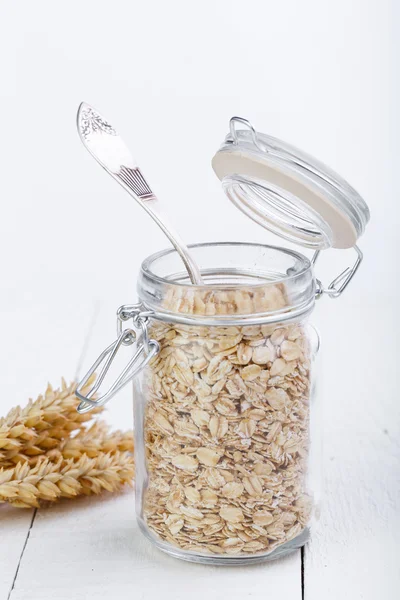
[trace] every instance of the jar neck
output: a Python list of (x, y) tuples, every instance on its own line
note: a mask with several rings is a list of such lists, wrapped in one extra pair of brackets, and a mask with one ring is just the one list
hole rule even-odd
[(138, 282), (138, 296), (146, 310), (152, 311), (156, 319), (179, 323), (215, 326), (248, 325), (295, 320), (302, 318), (313, 310), (315, 295), (315, 282), (310, 261), (301, 254), (279, 247), (248, 243), (225, 242), (200, 244), (189, 247), (194, 259), (200, 268), (205, 285), (199, 286), (191, 285), (178, 255), (174, 250), (163, 251), (151, 256), (143, 262)]

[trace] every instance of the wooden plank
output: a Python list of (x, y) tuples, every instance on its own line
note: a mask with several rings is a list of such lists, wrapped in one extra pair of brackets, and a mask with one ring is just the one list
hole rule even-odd
[(148, 600), (161, 596), (165, 599), (179, 600), (228, 597), (232, 600), (240, 600), (245, 597), (263, 598), (267, 596), (293, 600), (301, 600), (300, 573), (300, 551), (285, 559), (262, 565), (230, 568), (195, 565), (172, 558), (154, 548), (140, 533), (135, 521), (133, 491), (115, 497), (85, 498), (72, 502), (63, 502), (47, 510), (39, 511), (33, 526), (20, 571), (11, 600), (80, 600), (117, 598), (121, 600), (141, 599)]
[(400, 415), (396, 377), (398, 356), (394, 350), (398, 333), (393, 325), (396, 321), (390, 309), (379, 313), (379, 321), (374, 320), (376, 305), (366, 300), (360, 305), (335, 307), (335, 323), (329, 326), (325, 321), (321, 325), (323, 332), (323, 367), (320, 376), (320, 397), (324, 405), (323, 496), (321, 518), (305, 551), (305, 600), (334, 600), (347, 597), (352, 599), (375, 600), (380, 597), (389, 600), (397, 598), (400, 587), (399, 551), (400, 511), (399, 476), (400, 472)]
[(0, 563), (1, 567), (0, 572), (0, 596), (1, 600), (5, 600), (8, 598), (18, 573), (20, 561), (31, 525), (34, 514), (34, 510), (19, 510), (7, 505), (0, 506)]

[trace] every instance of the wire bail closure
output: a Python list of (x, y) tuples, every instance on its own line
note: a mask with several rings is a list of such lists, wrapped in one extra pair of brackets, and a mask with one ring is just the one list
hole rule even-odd
[[(345, 269), (325, 288), (319, 279), (316, 279), (317, 286), (316, 295), (316, 299), (320, 298), (324, 294), (328, 295), (331, 298), (338, 298), (344, 291), (354, 276), (360, 265), (363, 258), (363, 254), (359, 247), (355, 245), (353, 248), (357, 254), (357, 257), (352, 266)], [(320, 251), (316, 251), (311, 260), (312, 265), (314, 266), (320, 254)]]
[[(94, 407), (104, 405), (138, 374), (159, 351), (159, 345), (157, 341), (149, 338), (147, 325), (149, 316), (141, 312), (141, 305), (122, 305), (117, 312), (117, 339), (102, 352), (89, 370), (79, 383), (76, 389), (75, 394), (80, 401), (77, 410), (81, 414), (91, 411)], [(106, 392), (94, 400), (96, 394), (104, 380), (117, 354), (122, 346), (132, 346), (135, 342), (137, 347), (134, 355), (114, 382)], [(101, 365), (103, 365), (93, 386), (86, 395), (82, 394), (83, 389), (91, 377)], [(133, 319), (133, 328), (127, 328), (123, 329), (122, 324), (130, 319)]]

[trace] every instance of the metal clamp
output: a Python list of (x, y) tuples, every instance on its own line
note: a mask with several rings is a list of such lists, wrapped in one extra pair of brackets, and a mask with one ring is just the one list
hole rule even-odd
[[(324, 287), (320, 280), (316, 279), (317, 283), (316, 299), (320, 298), (324, 294), (325, 294), (332, 298), (338, 298), (343, 293), (358, 269), (363, 258), (363, 254), (356, 244), (353, 248), (357, 252), (357, 257), (354, 263), (351, 267), (348, 267), (343, 271), (329, 284), (327, 288)], [(320, 253), (320, 251), (316, 251), (311, 260), (311, 262), (314, 266)]]
[[(117, 339), (103, 351), (77, 386), (75, 393), (80, 402), (77, 408), (78, 412), (82, 414), (91, 410), (95, 407), (104, 405), (120, 390), (140, 372), (159, 351), (159, 345), (157, 341), (149, 338), (148, 333), (148, 316), (140, 311), (140, 305), (126, 305), (120, 307), (117, 312)], [(134, 355), (114, 382), (106, 392), (98, 398), (94, 399), (121, 346), (129, 346), (136, 343), (137, 348)], [(87, 383), (100, 366), (103, 365), (94, 384), (86, 396), (82, 392)], [(122, 323), (132, 318), (134, 330), (130, 328), (122, 329)]]

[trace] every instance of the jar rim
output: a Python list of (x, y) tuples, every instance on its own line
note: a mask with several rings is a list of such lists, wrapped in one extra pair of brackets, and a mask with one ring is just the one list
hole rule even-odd
[(138, 295), (146, 313), (153, 318), (163, 321), (194, 325), (249, 325), (294, 320), (311, 312), (315, 302), (316, 283), (311, 261), (301, 253), (285, 248), (252, 242), (212, 242), (195, 244), (189, 246), (200, 268), (205, 284), (200, 286), (191, 284), (178, 253), (173, 249), (162, 250), (148, 257), (143, 261), (138, 280)]
[[(209, 247), (227, 247), (231, 246), (236, 247), (256, 247), (264, 249), (273, 250), (292, 257), (298, 261), (300, 268), (295, 273), (286, 275), (273, 280), (274, 284), (285, 283), (303, 274), (312, 268), (311, 261), (304, 255), (298, 252), (285, 247), (254, 242), (226, 241), (221, 242), (204, 242), (187, 245), (190, 250)], [(175, 281), (167, 277), (162, 277), (158, 275), (151, 270), (151, 266), (156, 261), (169, 255), (178, 254), (174, 248), (168, 248), (152, 254), (142, 261), (141, 267), (141, 271), (153, 280), (161, 284), (175, 285), (181, 287), (182, 286), (195, 289), (210, 288), (210, 284), (198, 285), (191, 283), (187, 276), (187, 281)], [(252, 283), (250, 287), (263, 287), (268, 283), (273, 283), (270, 281), (265, 280), (259, 283)], [(218, 287), (232, 287), (232, 284), (219, 284)], [(235, 284), (235, 287), (241, 287), (241, 284)], [(244, 282), (243, 287), (249, 287)]]

